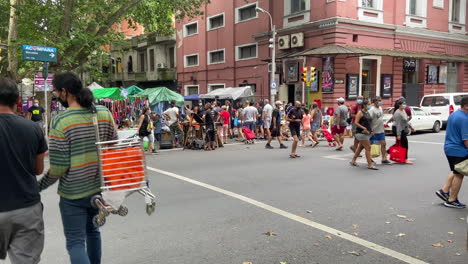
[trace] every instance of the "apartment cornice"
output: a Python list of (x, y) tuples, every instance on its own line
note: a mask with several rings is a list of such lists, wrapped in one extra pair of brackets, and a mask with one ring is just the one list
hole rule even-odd
[[(313, 32), (333, 28), (341, 28), (357, 30), (382, 34), (392, 34), (436, 40), (445, 41), (464, 43), (468, 43), (468, 35), (431, 30), (420, 28), (414, 28), (402, 26), (375, 23), (340, 17), (331, 18), (305, 23), (297, 26), (285, 28), (278, 30), (279, 35), (301, 30), (308, 32)], [(272, 34), (269, 32), (261, 32), (263, 33), (254, 34), (253, 37), (259, 39), (267, 38)], [(367, 28), (363, 28), (358, 26), (369, 27)]]

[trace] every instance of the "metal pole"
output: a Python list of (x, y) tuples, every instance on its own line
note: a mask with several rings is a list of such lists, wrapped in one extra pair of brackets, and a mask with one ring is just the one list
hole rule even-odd
[[(271, 83), (275, 82), (276, 68), (276, 28), (273, 24), (272, 27), (272, 36), (273, 40), (272, 57), (272, 62), (271, 79)], [(275, 93), (273, 93), (273, 89), (272, 90), (270, 86), (270, 89), (271, 98), (270, 102), (273, 106), (274, 105), (275, 99)], [(278, 91), (278, 85), (277, 83), (275, 91)]]
[(43, 71), (44, 85), (44, 91), (45, 109), (45, 134), (46, 140), (48, 137), (48, 101), (47, 96), (48, 88), (47, 84), (48, 70), (48, 66), (47, 62), (44, 62), (44, 66), (45, 70)]

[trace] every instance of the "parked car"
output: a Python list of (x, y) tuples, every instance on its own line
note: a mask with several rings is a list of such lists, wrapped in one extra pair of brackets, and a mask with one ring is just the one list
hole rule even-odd
[(420, 105), (421, 109), (434, 115), (439, 115), (441, 120), (442, 120), (444, 127), (446, 123), (450, 114), (459, 109), (462, 98), (468, 96), (468, 93), (443, 93), (439, 94), (424, 95), (422, 99)]
[[(418, 107), (411, 106), (412, 115), (412, 119), (410, 121), (411, 126), (417, 131), (426, 130), (430, 130), (435, 133), (438, 133), (441, 129), (442, 125), (442, 121), (439, 115), (433, 115), (429, 113)], [(389, 107), (384, 109), (384, 125), (385, 133), (392, 134), (393, 122), (387, 122), (392, 118), (393, 114), (393, 107)]]

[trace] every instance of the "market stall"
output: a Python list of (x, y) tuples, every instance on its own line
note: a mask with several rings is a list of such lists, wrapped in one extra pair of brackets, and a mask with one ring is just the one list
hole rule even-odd
[(200, 95), (201, 100), (202, 99), (217, 99), (232, 100), (236, 100), (242, 98), (254, 97), (255, 95), (252, 90), (253, 89), (249, 86), (244, 86), (246, 87), (235, 87), (218, 89), (211, 91), (211, 92), (204, 95)]
[[(181, 116), (185, 116), (185, 113), (183, 105), (184, 103), (184, 97), (181, 95), (165, 87), (160, 87), (156, 88), (151, 88), (143, 90), (143, 91), (135, 96), (148, 100), (148, 103), (152, 111), (153, 112), (159, 115), (163, 118), (162, 113), (170, 107), (171, 101), (175, 101), (177, 106), (179, 106), (181, 110)], [(172, 148), (172, 141), (171, 136), (169, 130), (167, 126), (163, 125), (162, 139), (160, 143), (160, 148)], [(180, 141), (184, 141), (181, 138)]]

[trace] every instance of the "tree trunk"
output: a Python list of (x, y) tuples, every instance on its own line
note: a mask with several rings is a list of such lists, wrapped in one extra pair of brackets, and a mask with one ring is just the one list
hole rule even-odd
[(16, 42), (18, 31), (18, 15), (16, 7), (21, 4), (21, 0), (10, 0), (10, 17), (9, 22), (8, 43), (7, 41), (8, 49), (8, 65), (7, 72), (10, 78), (17, 81), (18, 59), (17, 55), (18, 45)]

